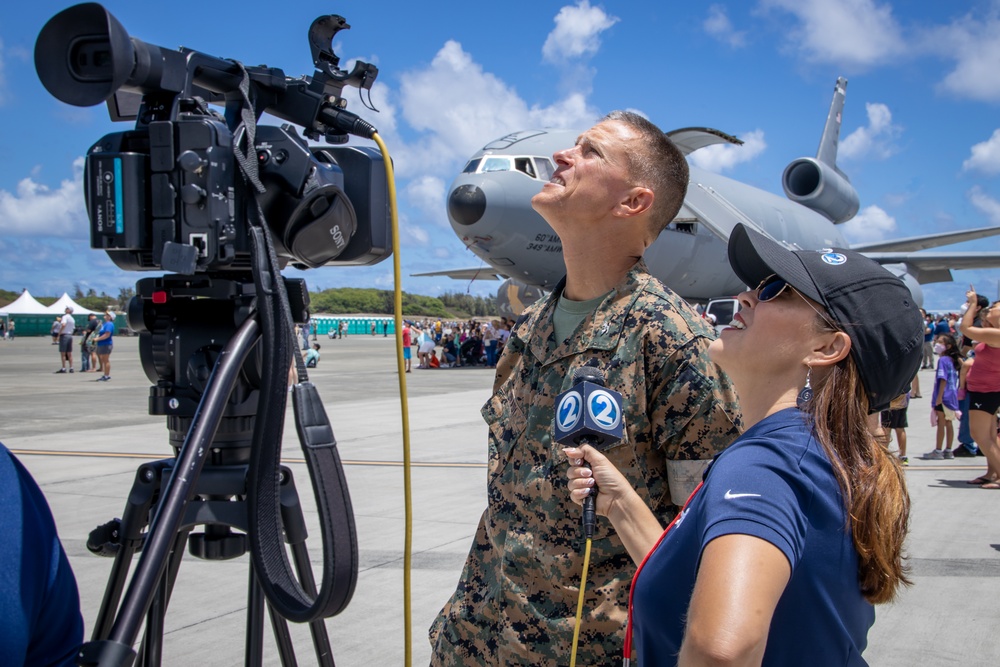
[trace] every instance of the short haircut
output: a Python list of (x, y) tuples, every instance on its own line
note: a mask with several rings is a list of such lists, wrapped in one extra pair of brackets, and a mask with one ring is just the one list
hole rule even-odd
[(631, 176), (640, 184), (654, 191), (654, 201), (650, 213), (653, 239), (675, 218), (684, 201), (689, 181), (689, 167), (684, 155), (660, 128), (647, 119), (634, 112), (617, 110), (609, 113), (604, 117), (603, 121), (617, 121), (627, 124), (640, 135), (639, 150), (628, 151), (628, 168)]
[(980, 294), (977, 297), (977, 306), (980, 308), (987, 308), (990, 304), (989, 299), (985, 296)]

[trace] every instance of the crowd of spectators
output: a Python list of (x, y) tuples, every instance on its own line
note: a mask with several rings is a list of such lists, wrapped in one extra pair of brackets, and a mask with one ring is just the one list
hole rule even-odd
[(418, 369), (466, 367), (495, 367), (500, 354), (509, 336), (513, 320), (502, 317), (491, 320), (444, 321), (427, 319), (406, 321), (410, 331), (410, 344), (417, 348)]

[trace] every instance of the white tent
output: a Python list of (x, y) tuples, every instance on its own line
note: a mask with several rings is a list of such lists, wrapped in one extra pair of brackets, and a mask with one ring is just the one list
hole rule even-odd
[(51, 314), (49, 310), (39, 302), (25, 289), (19, 298), (5, 307), (0, 308), (0, 315), (42, 314)]
[(73, 315), (83, 315), (98, 314), (97, 311), (93, 311), (85, 308), (76, 303), (66, 292), (54, 303), (46, 308), (44, 312), (51, 314), (62, 315), (66, 307), (73, 308)]

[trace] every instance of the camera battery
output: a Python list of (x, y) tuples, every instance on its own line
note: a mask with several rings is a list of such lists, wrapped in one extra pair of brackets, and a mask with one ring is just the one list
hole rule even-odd
[(145, 183), (147, 170), (147, 159), (145, 155), (134, 153), (96, 153), (87, 156), (85, 172), (87, 202), (91, 224), (91, 247), (97, 249), (141, 249), (147, 246)]

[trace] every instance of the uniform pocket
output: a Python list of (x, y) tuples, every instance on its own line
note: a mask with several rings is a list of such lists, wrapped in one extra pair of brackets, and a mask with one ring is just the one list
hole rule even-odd
[(510, 459), (514, 446), (525, 430), (526, 424), (526, 418), (506, 387), (501, 387), (484, 405), (481, 412), (489, 428), (488, 472), (491, 479), (502, 472)]

